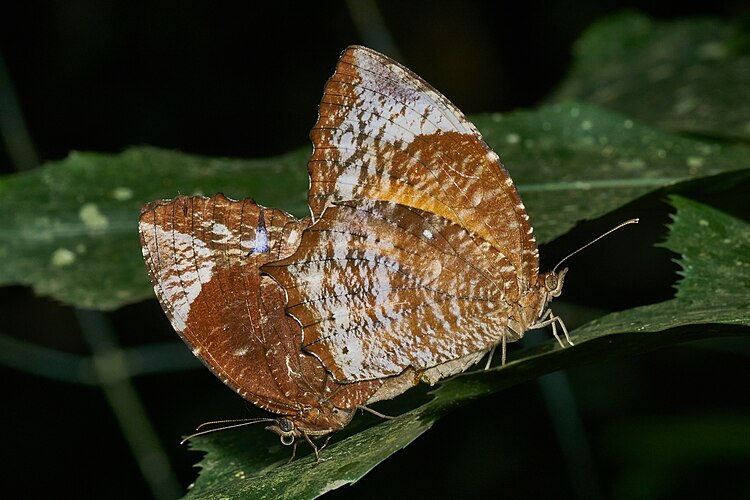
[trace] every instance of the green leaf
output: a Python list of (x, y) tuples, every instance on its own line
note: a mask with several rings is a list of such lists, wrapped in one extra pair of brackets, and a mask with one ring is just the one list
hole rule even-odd
[[(226, 432), (195, 440), (194, 449), (210, 451), (199, 464), (202, 469), (199, 479), (191, 488), (188, 498), (251, 498), (256, 499), (297, 498), (313, 498), (326, 492), (356, 481), (397, 450), (407, 445), (431, 427), (437, 415), (432, 418), (422, 418), (423, 411), (402, 416), (383, 425), (373, 426), (323, 450), (323, 459), (316, 466), (314, 456), (309, 454), (286, 465), (292, 450), (280, 445), (275, 435), (258, 436), (262, 430)], [(274, 444), (264, 447), (259, 446), (260, 442), (268, 443), (270, 439)], [(300, 447), (307, 445), (301, 442)]]
[(441, 416), (466, 402), (557, 370), (587, 361), (647, 350), (676, 342), (720, 335), (750, 335), (750, 224), (705, 205), (674, 195), (671, 200), (677, 210), (664, 246), (682, 255), (683, 279), (678, 283), (676, 298), (660, 303), (608, 315), (573, 331), (574, 346), (562, 350), (554, 340), (518, 352), (505, 366), (465, 373), (442, 382), (431, 394), (431, 400), (393, 420), (387, 420), (337, 442), (322, 452), (322, 462), (315, 466), (312, 454), (284, 466), (290, 452), (275, 445), (270, 447), (266, 444), (277, 440), (269, 434), (264, 438), (260, 429), (221, 433), (202, 437), (194, 441), (194, 448), (209, 452), (200, 464), (202, 470), (188, 497), (195, 498), (247, 497), (252, 498), (311, 498), (359, 479), (383, 460), (421, 435)]
[(668, 239), (661, 246), (683, 255), (679, 261), (683, 278), (678, 284), (675, 299), (611, 314), (588, 324), (578, 330), (579, 334), (585, 338), (613, 331), (654, 332), (685, 325), (691, 325), (699, 331), (703, 329), (712, 330), (708, 325), (722, 324), (750, 326), (750, 227), (747, 222), (730, 216), (720, 211), (679, 196), (671, 196), (670, 200), (677, 209), (671, 225)]
[[(92, 153), (73, 153), (65, 160), (52, 162), (35, 171), (0, 178), (0, 210), (5, 215), (0, 221), (0, 256), (6, 264), (0, 268), (0, 284), (21, 283), (33, 286), (37, 293), (50, 296), (67, 303), (88, 308), (111, 309), (152, 296), (137, 236), (137, 220), (140, 206), (149, 201), (184, 194), (212, 194), (219, 191), (235, 198), (252, 197), (261, 204), (284, 209), (299, 216), (307, 214), (307, 149), (274, 158), (249, 160), (213, 159), (150, 148), (132, 148), (119, 155)], [(649, 191), (681, 180), (747, 167), (750, 149), (688, 139), (656, 130), (617, 114), (590, 105), (567, 104), (502, 115), (481, 115), (475, 120), (490, 144), (499, 152), (521, 191), (540, 242), (548, 241), (568, 230), (576, 221), (605, 213)]]
[(573, 65), (566, 80), (551, 100), (576, 99), (598, 104), (668, 129), (724, 138), (747, 140), (750, 136), (750, 35), (746, 25), (729, 23), (716, 19), (689, 19), (673, 21), (656, 21), (637, 13), (625, 13), (596, 22), (575, 45)]
[(0, 212), (4, 214), (0, 224), (0, 284), (20, 283), (32, 285), (39, 294), (48, 295), (67, 303), (87, 308), (111, 309), (153, 296), (141, 255), (137, 226), (140, 207), (147, 201), (184, 194), (209, 194), (220, 192), (236, 197), (257, 196), (258, 202), (282, 207), (300, 214), (306, 213), (307, 176), (305, 168), (307, 152), (299, 151), (274, 158), (257, 160), (213, 159), (153, 148), (132, 148), (118, 155), (74, 152), (65, 160), (49, 163), (34, 171), (0, 178)]
[[(697, 315), (696, 319), (709, 317), (714, 322), (724, 322), (748, 324), (750, 320), (750, 235), (747, 222), (731, 217), (724, 213), (683, 197), (671, 196), (671, 202), (678, 211), (673, 218), (668, 239), (660, 245), (682, 255), (680, 260), (682, 280), (677, 287), (677, 302), (694, 304), (689, 313)], [(706, 261), (714, 263), (710, 268), (705, 265)]]
[(687, 138), (653, 128), (622, 115), (595, 106), (578, 103), (564, 103), (529, 111), (524, 110), (506, 114), (481, 115), (474, 120), (490, 145), (497, 151), (516, 182), (533, 223), (538, 242), (547, 242), (567, 232), (577, 221), (595, 218), (611, 211), (646, 193), (687, 179), (750, 167), (750, 149)]

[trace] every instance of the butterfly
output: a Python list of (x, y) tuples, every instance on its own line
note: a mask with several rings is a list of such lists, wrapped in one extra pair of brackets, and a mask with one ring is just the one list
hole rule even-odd
[(245, 399), (276, 416), (256, 420), (271, 423), (268, 429), (279, 435), (282, 443), (289, 445), (303, 438), (312, 445), (317, 458), (319, 449), (312, 440), (343, 428), (364, 405), (402, 392), (415, 383), (410, 375), (386, 379), (340, 384), (334, 380), (318, 359), (301, 349), (301, 330), (299, 324), (284, 312), (285, 292), (275, 281), (259, 272), (259, 267), (266, 262), (287, 257), (297, 246), (303, 231), (310, 223), (309, 218), (301, 221), (279, 210), (259, 206), (249, 199), (233, 201), (218, 193), (214, 197), (186, 196), (152, 202), (143, 207), (139, 222), (143, 255), (157, 296), (172, 325), (192, 351), (219, 379)]
[(562, 321), (549, 307), (550, 301), (561, 294), (566, 269), (540, 274), (538, 249), (527, 213), (510, 175), (470, 121), (447, 99), (413, 72), (386, 56), (368, 48), (353, 45), (344, 51), (333, 75), (327, 82), (319, 109), (319, 117), (310, 135), (315, 149), (308, 164), (310, 179), (309, 202), (313, 224), (303, 231), (298, 248), (288, 257), (268, 262), (260, 269), (274, 278), (286, 291), (288, 313), (301, 324), (304, 350), (314, 354), (339, 382), (376, 380), (413, 370), (428, 382), (462, 371), (501, 344), (504, 364), (506, 343), (520, 339), (526, 331), (552, 325), (553, 333), (562, 346), (556, 327), (559, 323), (568, 341), (572, 344)]

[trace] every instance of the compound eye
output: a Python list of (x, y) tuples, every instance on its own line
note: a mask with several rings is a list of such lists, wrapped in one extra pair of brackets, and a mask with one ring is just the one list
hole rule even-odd
[(285, 433), (291, 433), (294, 429), (294, 424), (289, 420), (285, 418), (281, 418), (276, 420), (280, 430)]
[(558, 278), (556, 274), (552, 273), (551, 273), (546, 276), (545, 281), (545, 286), (548, 290), (552, 291), (556, 289), (558, 284)]

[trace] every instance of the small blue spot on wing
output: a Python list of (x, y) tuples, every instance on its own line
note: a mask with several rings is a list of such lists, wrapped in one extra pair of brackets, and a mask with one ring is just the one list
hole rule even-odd
[(262, 208), (261, 208), (257, 227), (256, 231), (256, 235), (255, 239), (254, 246), (252, 253), (266, 253), (270, 251), (268, 233), (265, 223), (264, 216), (264, 212)]

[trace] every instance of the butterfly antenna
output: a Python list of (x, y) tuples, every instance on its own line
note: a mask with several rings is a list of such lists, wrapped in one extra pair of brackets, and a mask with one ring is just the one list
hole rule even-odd
[(361, 410), (366, 411), (380, 418), (388, 420), (392, 420), (396, 418), (396, 417), (386, 415), (364, 405), (359, 405), (357, 408)]
[[(199, 430), (205, 426), (221, 424), (222, 426), (194, 433), (184, 438), (180, 442), (181, 445), (195, 437), (211, 433), (250, 425), (263, 422), (273, 422), (276, 420), (272, 418), (258, 418), (254, 419), (231, 419), (206, 422), (199, 425), (195, 430)], [(222, 425), (228, 423), (235, 423), (232, 425)]]
[(640, 221), (637, 217), (623, 222), (619, 224), (615, 227), (607, 231), (593, 240), (584, 245), (571, 253), (565, 257), (553, 268), (552, 273), (554, 273), (560, 265), (571, 257), (588, 247), (605, 237), (614, 232), (627, 225), (632, 224), (636, 224)]

